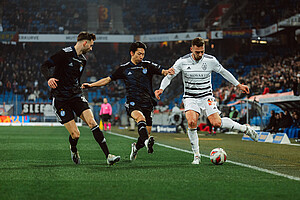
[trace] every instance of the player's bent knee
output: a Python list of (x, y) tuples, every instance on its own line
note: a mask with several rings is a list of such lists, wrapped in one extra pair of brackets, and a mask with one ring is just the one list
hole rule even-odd
[(87, 121), (88, 126), (91, 128), (95, 127), (97, 124), (95, 120), (93, 119), (91, 119)]
[(72, 131), (71, 136), (73, 139), (78, 139), (80, 136), (80, 132), (78, 131)]
[(221, 120), (218, 120), (211, 122), (212, 126), (216, 127), (218, 127), (216, 128), (221, 127)]
[(137, 123), (141, 121), (146, 121), (145, 117), (141, 116), (136, 119)]
[(188, 121), (188, 123), (189, 127), (194, 128), (198, 125), (197, 124), (196, 120), (192, 120)]

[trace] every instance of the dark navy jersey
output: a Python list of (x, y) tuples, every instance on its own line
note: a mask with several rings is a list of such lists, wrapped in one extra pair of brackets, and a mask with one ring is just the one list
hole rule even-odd
[[(56, 99), (61, 101), (68, 100), (73, 98), (82, 96), (82, 91), (80, 81), (80, 79), (86, 64), (86, 59), (83, 54), (78, 56), (75, 50), (74, 46), (64, 48), (52, 56), (42, 65), (41, 70), (43, 74), (47, 81), (51, 78), (55, 78), (58, 79), (57, 84), (57, 88), (51, 90), (51, 96), (56, 98)], [(48, 70), (52, 67), (56, 67), (54, 69), (54, 73), (50, 75), (50, 71)]]
[(133, 106), (136, 104), (143, 107), (155, 106), (156, 104), (154, 93), (152, 87), (152, 79), (154, 74), (161, 75), (163, 68), (159, 65), (155, 63), (148, 61), (143, 61), (135, 66), (131, 61), (122, 65), (110, 76), (111, 80), (123, 79), (125, 83), (126, 87), (126, 93), (127, 103)]

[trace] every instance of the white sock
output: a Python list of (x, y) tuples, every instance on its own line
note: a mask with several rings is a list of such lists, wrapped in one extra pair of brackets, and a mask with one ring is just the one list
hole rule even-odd
[(222, 123), (221, 124), (221, 128), (226, 128), (232, 130), (237, 130), (243, 132), (247, 131), (246, 130), (246, 126), (244, 125), (242, 125), (236, 122), (229, 118), (225, 117), (223, 118), (221, 118)]
[(195, 156), (198, 155), (200, 155), (199, 150), (199, 141), (197, 131), (197, 129), (192, 129), (188, 128), (188, 134), (191, 144), (192, 148), (192, 152), (193, 151)]

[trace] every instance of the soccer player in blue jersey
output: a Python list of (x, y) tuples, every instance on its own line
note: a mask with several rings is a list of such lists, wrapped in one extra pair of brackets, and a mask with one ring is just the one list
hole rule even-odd
[[(77, 149), (77, 145), (80, 135), (78, 128), (74, 120), (75, 116), (74, 113), (87, 123), (91, 130), (95, 139), (100, 146), (107, 159), (107, 163), (111, 165), (120, 160), (120, 156), (117, 156), (110, 154), (103, 134), (95, 120), (93, 114), (90, 109), (87, 100), (83, 97), (80, 83), (80, 79), (87, 61), (84, 54), (91, 51), (96, 37), (93, 33), (83, 32), (78, 34), (76, 46), (67, 47), (62, 49), (45, 61), (41, 67), (42, 73), (46, 79), (51, 90), (52, 104), (58, 119), (59, 119), (60, 123), (64, 125), (70, 134), (69, 139), (71, 155), (72, 161), (76, 164), (80, 164), (80, 157)], [(50, 68), (54, 68), (54, 73), (50, 73)]]
[(155, 98), (154, 93), (152, 87), (152, 79), (154, 74), (161, 75), (173, 74), (175, 72), (171, 67), (168, 71), (164, 69), (159, 65), (150, 61), (143, 60), (145, 55), (146, 45), (141, 42), (135, 42), (131, 44), (129, 51), (131, 56), (131, 60), (126, 63), (121, 65), (111, 76), (101, 79), (96, 82), (92, 83), (83, 83), (82, 88), (100, 87), (106, 85), (112, 81), (120, 79), (124, 80), (126, 87), (126, 98), (127, 98), (125, 106), (128, 115), (134, 119), (137, 123), (138, 127), (138, 131), (139, 137), (137, 142), (132, 144), (132, 150), (130, 156), (130, 160), (134, 161), (137, 155), (138, 150), (146, 146), (148, 153), (153, 153), (154, 138), (150, 134), (152, 126), (152, 112), (155, 105), (157, 104)]

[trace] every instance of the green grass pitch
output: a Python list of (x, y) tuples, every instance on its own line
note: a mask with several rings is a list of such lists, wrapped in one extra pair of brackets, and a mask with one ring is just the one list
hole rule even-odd
[[(218, 199), (300, 199), (299, 194), (300, 181), (290, 179), (240, 166), (227, 162), (220, 166), (213, 165), (208, 158), (203, 157), (201, 165), (195, 166), (190, 164), (193, 158), (192, 154), (154, 145), (154, 154), (148, 154), (145, 149), (140, 150), (136, 162), (129, 162), (129, 156), (131, 149), (131, 144), (134, 140), (106, 133), (105, 134), (111, 153), (121, 156), (121, 162), (109, 167), (106, 163), (105, 157), (88, 128), (84, 127), (80, 128), (81, 136), (78, 145), (82, 163), (78, 165), (73, 164), (70, 157), (68, 134), (64, 127), (0, 127), (0, 200), (16, 199), (128, 199)], [(295, 146), (268, 144), (241, 141), (241, 135), (231, 135), (219, 134), (215, 136), (200, 136), (200, 152), (208, 155), (209, 151), (215, 147), (223, 147), (228, 155), (228, 159), (234, 161), (275, 171), (296, 177), (300, 177), (300, 146)], [(190, 151), (190, 145), (186, 134), (153, 134), (157, 142)], [(137, 132), (122, 131), (113, 128), (113, 132), (117, 132), (131, 136), (137, 137)]]

